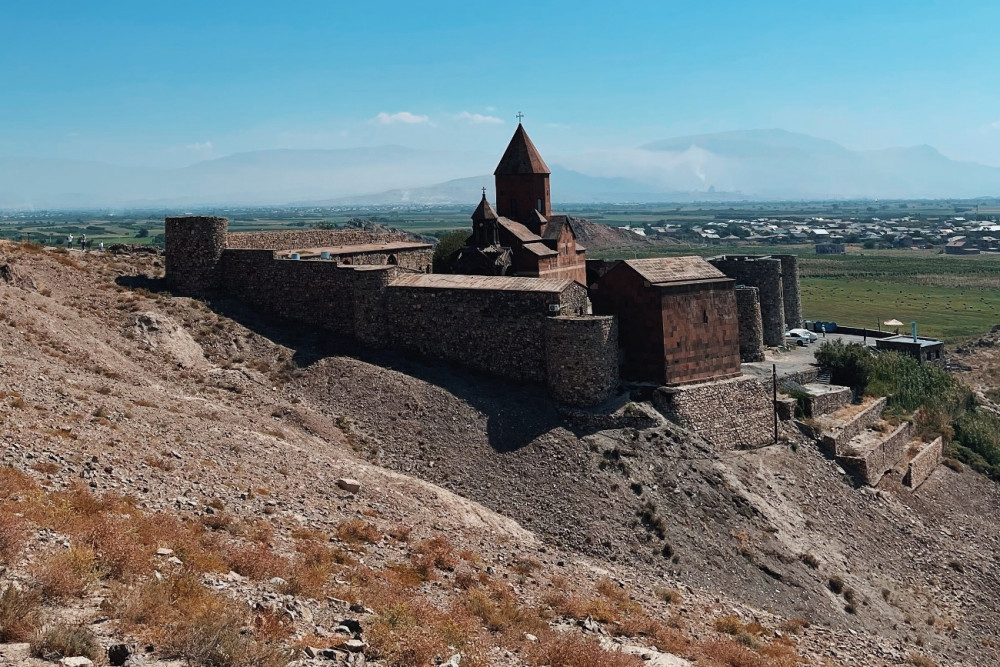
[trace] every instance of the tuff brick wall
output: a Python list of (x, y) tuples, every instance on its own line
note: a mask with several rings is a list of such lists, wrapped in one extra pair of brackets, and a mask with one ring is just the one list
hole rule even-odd
[(234, 249), (281, 250), (356, 245), (370, 243), (385, 243), (397, 241), (411, 241), (414, 237), (402, 232), (391, 232), (375, 234), (361, 230), (349, 229), (345, 230), (292, 230), (241, 232), (230, 233), (225, 236), (225, 247)]
[(886, 398), (882, 396), (838, 429), (823, 435), (821, 445), (829, 455), (837, 455), (843, 447), (848, 442), (880, 419), (886, 405)]
[(198, 296), (210, 293), (217, 287), (216, 278), (216, 266), (224, 248), (229, 219), (222, 217), (206, 216), (188, 217), (166, 217), (165, 222), (166, 251), (165, 264), (166, 280), (172, 288), (181, 293)]
[(782, 299), (784, 310), (785, 325), (789, 328), (797, 328), (802, 326), (801, 300), (799, 290), (799, 273), (797, 255), (775, 255), (774, 257), (780, 261), (782, 276)]
[(939, 437), (926, 446), (909, 462), (907, 472), (902, 483), (912, 489), (916, 489), (930, 476), (940, 463), (943, 457), (943, 439)]
[(663, 333), (662, 346), (666, 384), (679, 384), (703, 381), (712, 378), (732, 377), (740, 374), (739, 338), (736, 299), (731, 282), (726, 281), (707, 285), (669, 286), (659, 287)]
[(752, 448), (771, 443), (773, 439), (773, 404), (769, 393), (760, 382), (750, 376), (720, 381), (679, 387), (660, 387), (653, 395), (653, 405), (670, 420), (700, 435), (721, 450)]
[(754, 287), (739, 287), (735, 291), (737, 309), (740, 359), (743, 362), (756, 362), (764, 360), (764, 351), (763, 330), (758, 289)]
[(839, 464), (859, 482), (872, 486), (877, 485), (884, 475), (901, 461), (905, 455), (906, 448), (913, 436), (913, 425), (908, 422), (902, 424), (877, 445), (862, 453), (855, 455), (844, 455), (836, 457)]
[(736, 280), (740, 284), (758, 289), (763, 331), (764, 344), (770, 346), (779, 346), (784, 344), (785, 317), (785, 309), (783, 301), (782, 262), (778, 259), (749, 256), (723, 256), (707, 260), (727, 276)]
[(597, 404), (609, 397), (619, 385), (617, 321), (611, 316), (560, 316), (547, 318), (545, 322), (545, 343), (547, 374), (547, 384), (551, 395), (564, 404), (585, 407)]
[(587, 303), (586, 288), (573, 282), (563, 293), (552, 292), (418, 287), (390, 285), (385, 290), (386, 329), (393, 347), (411, 351), (432, 358), (457, 362), (466, 366), (517, 380), (541, 383), (546, 381), (548, 364), (545, 347), (546, 322), (553, 304), (568, 312), (576, 312)]

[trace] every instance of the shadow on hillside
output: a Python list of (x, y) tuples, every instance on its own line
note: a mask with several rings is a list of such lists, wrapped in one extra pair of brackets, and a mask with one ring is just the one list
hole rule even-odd
[[(277, 344), (292, 350), (294, 364), (299, 368), (307, 368), (323, 359), (334, 357), (346, 357), (400, 373), (439, 387), (472, 406), (486, 416), (488, 442), (496, 452), (516, 451), (557, 427), (567, 427), (544, 387), (517, 383), (480, 373), (452, 364), (434, 361), (395, 351), (370, 349), (351, 339), (339, 337), (324, 330), (261, 313), (236, 299), (208, 299), (205, 304), (215, 313), (234, 321)], [(123, 276), (118, 283), (135, 289), (162, 290), (160, 281)]]
[(169, 292), (164, 278), (155, 278), (144, 275), (124, 275), (115, 279), (115, 283), (120, 286), (134, 290), (143, 289), (152, 293)]

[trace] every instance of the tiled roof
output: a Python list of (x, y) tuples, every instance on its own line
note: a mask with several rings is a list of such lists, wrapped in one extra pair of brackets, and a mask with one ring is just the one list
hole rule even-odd
[(657, 284), (687, 281), (726, 279), (726, 275), (700, 257), (694, 256), (683, 256), (681, 257), (669, 257), (642, 259), (624, 260), (626, 264), (638, 273), (647, 281), (652, 284)]
[(505, 152), (494, 173), (496, 175), (523, 174), (551, 174), (550, 170), (527, 135), (520, 122)]
[(552, 249), (540, 242), (533, 242), (522, 245), (524, 249), (538, 256), (549, 256), (558, 255), (558, 251)]
[(477, 290), (522, 291), (560, 293), (575, 282), (571, 280), (561, 280), (503, 276), (484, 276), (437, 274), (406, 274), (391, 282), (390, 287), (400, 287)]
[(541, 237), (536, 234), (522, 224), (504, 217), (499, 217), (499, 224), (506, 229), (520, 241), (524, 243), (528, 243), (542, 241)]

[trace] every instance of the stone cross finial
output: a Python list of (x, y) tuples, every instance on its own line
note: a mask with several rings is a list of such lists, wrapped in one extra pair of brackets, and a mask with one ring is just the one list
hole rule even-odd
[(482, 189), (484, 199), (486, 196), (486, 188), (484, 187)]
[(517, 115), (516, 116), (520, 125), (522, 118), (523, 120), (524, 115), (519, 111)]

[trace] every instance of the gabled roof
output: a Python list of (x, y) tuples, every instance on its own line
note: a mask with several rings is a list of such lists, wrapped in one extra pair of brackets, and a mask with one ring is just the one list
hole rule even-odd
[(524, 243), (528, 243), (542, 241), (541, 237), (536, 234), (524, 225), (518, 222), (509, 219), (505, 217), (499, 217), (499, 225), (512, 234), (520, 241)]
[(571, 280), (546, 279), (526, 277), (458, 275), (448, 274), (407, 274), (397, 278), (390, 283), (389, 288), (407, 287), (414, 288), (483, 290), (561, 293), (575, 283)]
[(625, 260), (624, 262), (645, 280), (652, 284), (660, 284), (687, 281), (727, 279), (726, 275), (699, 256), (683, 256), (681, 257), (671, 257)]
[(478, 206), (472, 215), (472, 221), (496, 220), (498, 217), (496, 213), (488, 201), (484, 193)]
[(493, 175), (528, 174), (551, 174), (550, 170), (527, 135), (520, 122), (515, 132)]

